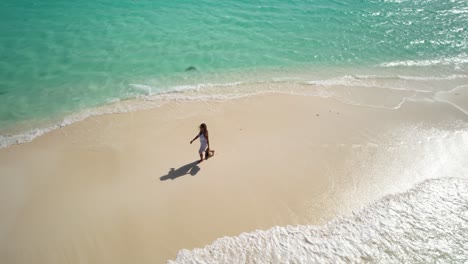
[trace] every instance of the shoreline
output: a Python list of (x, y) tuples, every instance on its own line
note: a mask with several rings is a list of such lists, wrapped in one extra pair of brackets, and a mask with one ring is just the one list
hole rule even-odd
[[(167, 261), (171, 264), (180, 263), (193, 263), (193, 261), (201, 261), (209, 263), (265, 263), (269, 262), (284, 263), (358, 263), (364, 260), (371, 262), (429, 262), (440, 257), (441, 252), (444, 252), (444, 260), (452, 262), (462, 261), (468, 252), (461, 247), (468, 241), (462, 236), (451, 236), (464, 229), (459, 227), (463, 219), (462, 215), (466, 208), (462, 205), (468, 203), (468, 196), (463, 192), (468, 186), (468, 179), (445, 177), (429, 179), (417, 184), (408, 191), (387, 195), (355, 211), (349, 215), (338, 217), (321, 226), (309, 225), (285, 226), (276, 226), (266, 230), (257, 230), (243, 233), (237, 236), (219, 238), (204, 247), (191, 250), (184, 249), (178, 252), (176, 260)], [(427, 243), (427, 229), (431, 229), (431, 235), (446, 242), (447, 247), (443, 248)], [(463, 253), (458, 255), (452, 254), (454, 248)], [(405, 207), (412, 207), (411, 213), (406, 212)], [(395, 226), (399, 227), (396, 231)]]
[[(158, 108), (165, 104), (172, 103), (183, 103), (195, 101), (208, 102), (223, 102), (265, 94), (282, 94), (311, 96), (336, 99), (346, 104), (398, 109), (406, 100), (443, 102), (451, 105), (466, 114), (468, 113), (468, 101), (466, 101), (468, 75), (452, 73), (434, 77), (430, 72), (422, 71), (414, 76), (408, 75), (402, 75), (404, 71), (398, 69), (394, 72), (387, 69), (373, 69), (377, 75), (362, 69), (345, 73), (342, 68), (341, 75), (320, 73), (311, 76), (309, 71), (291, 73), (289, 77), (274, 78), (265, 73), (264, 80), (253, 80), (242, 82), (236, 81), (224, 83), (211, 83), (177, 86), (168, 91), (155, 93), (151, 92), (155, 88), (145, 84), (130, 84), (137, 86), (146, 93), (137, 97), (120, 100), (109, 101), (107, 104), (83, 109), (75, 113), (65, 114), (52, 118), (41, 118), (42, 121), (23, 121), (0, 130), (0, 149), (14, 145), (27, 143), (42, 135), (86, 119), (101, 115), (126, 113)], [(424, 77), (418, 76), (422, 73)]]
[[(426, 179), (440, 176), (442, 170), (454, 177), (463, 177), (466, 171), (462, 164), (468, 153), (459, 145), (467, 142), (467, 116), (446, 104), (434, 102), (407, 102), (396, 110), (349, 105), (330, 98), (277, 94), (264, 94), (223, 102), (171, 102), (154, 109), (92, 117), (46, 134), (31, 142), (0, 149), (0, 209), (6, 217), (0, 222), (1, 258), (9, 262), (61, 263), (67, 258), (79, 258), (89, 263), (137, 261), (141, 263), (160, 263), (175, 258), (177, 252), (184, 248), (200, 248), (223, 236), (234, 236), (257, 229), (266, 230), (274, 226), (301, 225), (322, 225), (338, 216), (345, 215), (387, 194), (403, 191)], [(214, 158), (196, 165), (198, 144), (189, 145), (200, 122), (208, 123), (212, 147), (217, 152)]]

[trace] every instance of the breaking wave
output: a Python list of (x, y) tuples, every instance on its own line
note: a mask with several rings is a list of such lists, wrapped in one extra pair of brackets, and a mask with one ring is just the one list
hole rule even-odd
[(427, 180), (405, 193), (387, 196), (347, 217), (338, 218), (321, 227), (316, 226), (276, 227), (266, 231), (259, 230), (234, 237), (226, 237), (218, 239), (212, 244), (200, 249), (182, 250), (178, 253), (176, 260), (167, 262), (172, 264), (181, 263), (363, 263), (426, 263), (430, 262), (451, 263), (462, 263), (468, 259), (468, 195), (468, 180), (459, 178), (441, 178)]

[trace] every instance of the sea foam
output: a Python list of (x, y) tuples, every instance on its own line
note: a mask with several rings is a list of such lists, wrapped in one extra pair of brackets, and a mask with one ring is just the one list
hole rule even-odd
[(459, 178), (440, 178), (427, 180), (404, 193), (387, 196), (347, 217), (338, 218), (321, 227), (317, 226), (297, 226), (275, 227), (266, 231), (259, 230), (234, 237), (226, 237), (218, 239), (212, 244), (200, 249), (182, 250), (178, 253), (176, 260), (167, 262), (172, 264), (179, 263), (363, 263), (427, 263), (431, 262), (446, 263), (462, 263), (468, 260), (468, 195), (468, 180)]
[(435, 59), (419, 60), (407, 60), (387, 62), (379, 64), (379, 66), (384, 67), (396, 67), (400, 66), (409, 67), (423, 67), (441, 65), (454, 65), (455, 67), (468, 63), (468, 55), (466, 54), (460, 54), (460, 55), (452, 57), (447, 57)]
[[(17, 129), (13, 132), (7, 132), (0, 130), (0, 148), (6, 147), (17, 144), (26, 143), (44, 134), (90, 117), (106, 114), (130, 112), (158, 107), (168, 102), (187, 102), (191, 101), (214, 102), (220, 102), (238, 99), (260, 94), (274, 93), (337, 99), (342, 103), (359, 106), (392, 109), (398, 109), (409, 99), (415, 101), (438, 101), (450, 104), (466, 113), (460, 105), (449, 100), (439, 100), (441, 96), (433, 96), (439, 93), (448, 92), (456, 88), (459, 83), (465, 83), (468, 79), (468, 74), (455, 74), (427, 76), (364, 74), (348, 74), (327, 78), (320, 76), (277, 76), (272, 80), (258, 81), (246, 81), (203, 83), (199, 83), (191, 85), (182, 85), (161, 89), (156, 86), (145, 83), (135, 83), (129, 85), (134, 89), (139, 91), (136, 97), (123, 100), (116, 98), (109, 98), (106, 104), (97, 107), (84, 109), (56, 120), (50, 120), (42, 126), (38, 126), (31, 129)], [(368, 95), (373, 94), (381, 96), (374, 96), (370, 99), (366, 99), (363, 94)], [(440, 91), (441, 84), (446, 90)], [(393, 93), (390, 100), (389, 92)]]

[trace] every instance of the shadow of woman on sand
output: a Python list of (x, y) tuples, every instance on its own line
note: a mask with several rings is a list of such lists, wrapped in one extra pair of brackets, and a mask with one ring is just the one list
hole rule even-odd
[(165, 175), (160, 177), (160, 181), (164, 181), (169, 179), (173, 180), (179, 177), (189, 174), (193, 176), (194, 176), (198, 173), (200, 169), (198, 165), (200, 161), (195, 161), (180, 167), (181, 168), (175, 169), (176, 168), (171, 168), (167, 175)]

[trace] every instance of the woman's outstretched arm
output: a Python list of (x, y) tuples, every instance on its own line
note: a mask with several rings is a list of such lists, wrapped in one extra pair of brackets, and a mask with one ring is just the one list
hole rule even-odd
[(194, 141), (201, 135), (199, 134), (198, 133), (194, 139), (190, 141), (190, 144), (194, 143), (192, 142)]

